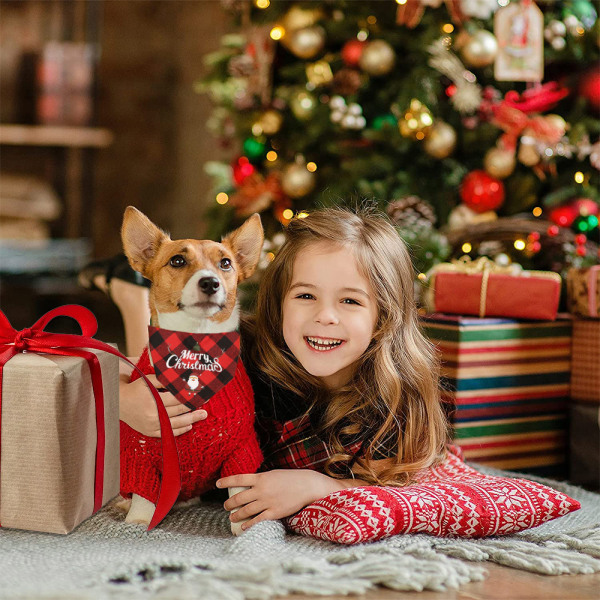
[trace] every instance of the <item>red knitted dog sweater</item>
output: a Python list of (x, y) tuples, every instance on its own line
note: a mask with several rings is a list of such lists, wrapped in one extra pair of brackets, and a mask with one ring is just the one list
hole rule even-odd
[[(182, 485), (179, 500), (185, 500), (196, 497), (213, 488), (217, 479), (230, 475), (256, 472), (263, 459), (254, 428), (255, 409), (253, 391), (243, 364), (239, 360), (234, 379), (218, 392), (202, 407), (209, 414), (205, 420), (194, 423), (191, 430), (175, 438), (179, 455)], [(120, 421), (121, 449), (120, 457), (121, 473), (121, 496), (128, 498), (133, 492), (156, 504), (160, 486), (162, 463), (161, 439), (143, 435)], [(146, 348), (137, 365), (146, 375), (155, 373)], [(134, 371), (129, 381), (137, 380), (140, 376)]]

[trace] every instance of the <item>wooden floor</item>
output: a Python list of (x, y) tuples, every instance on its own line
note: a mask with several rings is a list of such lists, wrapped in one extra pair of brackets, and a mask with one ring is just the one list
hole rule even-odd
[(283, 597), (287, 600), (354, 600), (600, 600), (600, 573), (589, 575), (544, 576), (487, 563), (485, 566), (489, 574), (484, 581), (467, 584), (456, 590), (451, 590), (444, 592), (400, 592), (379, 588), (361, 596), (312, 596), (294, 595)]

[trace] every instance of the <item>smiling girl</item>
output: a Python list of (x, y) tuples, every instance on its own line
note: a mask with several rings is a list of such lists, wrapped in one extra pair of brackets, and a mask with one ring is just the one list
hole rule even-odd
[(259, 433), (265, 458), (264, 472), (226, 477), (217, 482), (217, 487), (248, 487), (224, 502), (233, 522), (248, 520), (241, 526), (245, 529), (260, 521), (287, 517), (316, 500), (342, 488), (366, 485), (407, 485), (417, 472), (443, 459), (448, 428), (438, 393), (438, 367), (433, 348), (420, 332), (413, 295), (413, 268), (407, 249), (388, 219), (369, 211), (351, 211), (337, 208), (315, 211), (304, 219), (294, 219), (287, 228), (287, 240), (265, 273), (259, 292), (256, 317), (245, 333), (244, 359), (253, 380)]

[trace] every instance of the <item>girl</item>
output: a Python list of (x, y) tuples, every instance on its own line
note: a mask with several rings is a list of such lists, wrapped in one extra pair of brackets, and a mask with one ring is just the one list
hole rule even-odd
[(287, 241), (266, 271), (259, 291), (255, 322), (250, 324), (245, 358), (254, 384), (258, 431), (262, 441), (266, 472), (222, 478), (217, 487), (249, 487), (224, 502), (227, 510), (240, 509), (230, 515), (233, 522), (250, 519), (241, 527), (245, 529), (262, 520), (287, 517), (315, 500), (343, 488), (366, 485), (406, 485), (415, 473), (442, 459), (447, 438), (447, 425), (438, 392), (438, 367), (433, 349), (419, 330), (413, 294), (413, 268), (406, 247), (388, 220), (369, 211), (353, 212), (340, 208), (315, 211), (304, 219), (294, 219), (287, 228)]
[[(318, 499), (343, 488), (368, 485), (407, 485), (415, 473), (441, 460), (447, 440), (447, 425), (438, 392), (438, 367), (434, 351), (419, 330), (413, 294), (413, 268), (407, 249), (388, 219), (369, 210), (352, 211), (333, 208), (315, 211), (304, 219), (294, 219), (287, 228), (287, 240), (263, 276), (258, 296), (256, 318), (247, 320), (243, 329), (243, 358), (254, 387), (258, 430), (265, 459), (262, 472), (223, 478), (217, 482), (217, 488), (248, 487), (224, 503), (233, 522), (248, 520), (241, 526), (244, 530), (262, 520), (285, 518)], [(122, 384), (122, 417), (129, 425), (143, 432), (154, 427), (151, 395), (141, 384)], [(179, 425), (183, 419), (201, 420), (207, 413), (183, 414), (173, 405), (172, 423), (178, 434), (187, 430)], [(142, 417), (137, 406), (149, 407)]]

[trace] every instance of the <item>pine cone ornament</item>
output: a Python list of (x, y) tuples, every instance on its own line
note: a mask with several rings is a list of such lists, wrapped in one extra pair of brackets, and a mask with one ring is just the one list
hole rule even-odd
[(336, 72), (332, 81), (332, 91), (334, 94), (338, 94), (342, 96), (347, 96), (355, 94), (362, 86), (362, 77), (360, 72), (354, 69), (347, 68), (343, 68)]
[(388, 204), (387, 213), (394, 225), (400, 228), (405, 229), (417, 228), (419, 229), (430, 228), (435, 224), (436, 220), (435, 212), (430, 204), (417, 196), (408, 196), (393, 201)]

